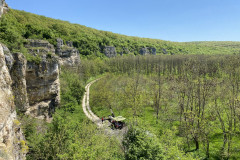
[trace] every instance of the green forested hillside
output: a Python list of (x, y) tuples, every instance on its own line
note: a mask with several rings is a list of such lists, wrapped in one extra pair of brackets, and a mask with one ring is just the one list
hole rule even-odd
[(118, 53), (122, 52), (126, 48), (132, 53), (139, 54), (139, 50), (143, 47), (155, 47), (157, 50), (157, 54), (163, 54), (164, 52), (168, 54), (236, 54), (240, 52), (240, 42), (192, 42), (184, 43), (165, 41), (161, 40), (144, 38), (132, 37), (99, 30), (94, 29), (84, 26), (77, 24), (72, 24), (68, 22), (45, 17), (22, 11), (15, 10), (11, 9), (8, 13), (1, 18), (0, 25), (0, 41), (8, 46), (11, 50), (15, 49), (24, 52), (23, 46), (24, 40), (28, 38), (37, 39), (44, 39), (48, 40), (51, 44), (56, 44), (56, 38), (61, 38), (65, 41), (73, 41), (73, 45), (79, 50), (81, 55), (96, 55), (100, 56), (103, 51), (103, 46), (115, 46)]

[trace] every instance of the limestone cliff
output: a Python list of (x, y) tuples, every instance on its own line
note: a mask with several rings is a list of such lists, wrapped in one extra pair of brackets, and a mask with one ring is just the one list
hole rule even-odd
[[(20, 59), (16, 56), (16, 63), (20, 62), (21, 64), (18, 68), (21, 70), (18, 75), (22, 75), (18, 78), (19, 80), (22, 78), (26, 80), (26, 85), (20, 81), (18, 81), (19, 85), (17, 86), (23, 86), (19, 88), (21, 88), (25, 91), (26, 89), (27, 96), (24, 100), (28, 101), (29, 105), (25, 105), (25, 108), (22, 108), (22, 111), (26, 111), (26, 113), (40, 119), (46, 119), (47, 121), (51, 120), (52, 114), (55, 110), (55, 108), (59, 105), (60, 101), (60, 96), (59, 67), (59, 58), (54, 54), (55, 50), (53, 45), (46, 41), (42, 40), (28, 40), (25, 46), (28, 50), (29, 53), (35, 56), (37, 55), (41, 58), (40, 62), (31, 61), (27, 61), (26, 66), (18, 60)], [(19, 99), (20, 103), (24, 103), (23, 99)], [(22, 70), (19, 68), (24, 68)]]
[[(12, 159), (17, 160), (24, 159), (27, 149), (24, 138), (20, 126), (20, 122), (17, 120), (16, 109), (24, 113), (39, 119), (43, 119), (50, 122), (53, 113), (60, 102), (59, 62), (59, 57), (55, 55), (55, 49), (53, 45), (43, 40), (27, 40), (25, 46), (28, 51), (28, 55), (33, 59), (28, 59), (21, 53), (11, 53), (7, 47), (1, 44), (0, 47), (0, 159)], [(39, 60), (33, 60), (37, 56)]]
[(12, 159), (19, 160), (24, 159), (25, 155), (27, 151), (27, 147), (25, 143), (24, 137), (21, 130), (19, 121), (17, 119), (16, 112), (16, 108), (14, 102), (14, 95), (11, 87), (12, 83), (12, 80), (7, 66), (5, 60), (5, 58), (2, 45), (0, 43), (0, 159)]
[(73, 43), (70, 41), (66, 41), (66, 45), (64, 45), (63, 40), (59, 38), (57, 40), (56, 54), (59, 56), (59, 61), (60, 65), (61, 65), (69, 67), (76, 67), (79, 63), (80, 65), (80, 55), (78, 50), (77, 49), (73, 47)]
[(27, 58), (21, 53), (11, 53), (7, 47), (0, 43), (0, 159), (11, 159), (18, 160), (25, 159), (25, 155), (27, 151), (27, 147), (20, 127), (20, 123), (17, 119), (16, 110), (39, 119), (43, 119), (50, 122), (55, 109), (60, 104), (60, 84), (59, 80), (60, 64), (74, 67), (80, 63), (80, 57), (77, 49), (74, 48), (71, 41), (67, 41), (65, 46), (62, 41), (57, 45), (61, 47), (55, 49), (54, 46), (47, 41), (43, 40), (26, 40), (25, 47), (27, 50)]
[[(59, 79), (60, 65), (64, 65), (73, 67), (78, 65), (80, 62), (80, 57), (78, 51), (73, 46), (71, 41), (66, 42), (67, 45), (64, 45), (62, 40), (58, 39), (57, 47), (55, 51), (54, 46), (47, 41), (43, 40), (36, 40), (28, 39), (25, 43), (25, 48), (27, 49), (28, 55), (33, 59), (27, 60), (21, 53), (17, 53), (11, 54), (7, 47), (3, 45), (2, 49), (5, 55), (5, 62), (11, 76), (12, 83), (11, 84), (12, 89), (14, 98), (14, 102), (18, 110), (34, 117), (51, 121), (52, 114), (60, 102), (60, 84)], [(37, 62), (34, 57), (38, 57)], [(54, 54), (56, 52), (58, 56)]]

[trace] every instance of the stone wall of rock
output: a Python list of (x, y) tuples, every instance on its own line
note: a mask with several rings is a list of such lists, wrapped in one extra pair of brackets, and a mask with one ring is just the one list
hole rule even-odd
[(51, 120), (52, 114), (55, 110), (55, 108), (59, 105), (60, 101), (60, 91), (59, 72), (59, 68), (58, 61), (56, 57), (52, 57), (51, 60), (47, 60), (47, 58), (42, 57), (42, 60), (40, 64), (36, 64), (35, 62), (28, 62), (27, 64), (26, 75), (26, 79), (27, 93), (30, 107), (28, 108), (26, 113), (31, 115), (40, 119), (46, 119), (47, 121)]
[[(26, 66), (24, 73), (23, 77), (26, 81), (26, 86), (22, 85), (21, 81), (18, 81), (18, 85), (22, 90), (26, 90), (27, 94), (28, 105), (25, 105), (24, 111), (28, 114), (40, 119), (44, 119), (50, 121), (53, 113), (60, 102), (60, 91), (59, 72), (60, 68), (59, 67), (59, 58), (55, 55), (55, 51), (54, 46), (47, 41), (41, 40), (28, 40), (28, 42), (25, 46), (28, 50), (31, 55), (37, 55), (41, 57), (40, 63), (32, 61), (27, 61)], [(18, 63), (20, 61), (17, 59), (15, 59), (15, 63)], [(19, 98), (20, 103), (23, 102)], [(22, 64), (19, 68), (23, 67)]]
[(14, 96), (13, 91), (11, 85), (12, 85), (12, 81), (9, 70), (5, 61), (5, 56), (4, 54), (2, 45), (0, 43), (0, 159), (7, 159), (20, 160), (25, 159), (25, 156), (27, 151), (27, 147), (25, 144), (25, 140), (21, 130), (19, 121), (17, 120), (16, 109), (14, 102)]
[(77, 64), (80, 64), (80, 56), (79, 51), (75, 48), (73, 47), (73, 43), (70, 41), (66, 41), (66, 45), (64, 45), (63, 40), (59, 38), (57, 40), (57, 44), (56, 53), (59, 57), (59, 61), (60, 65), (71, 67), (75, 67), (79, 65)]

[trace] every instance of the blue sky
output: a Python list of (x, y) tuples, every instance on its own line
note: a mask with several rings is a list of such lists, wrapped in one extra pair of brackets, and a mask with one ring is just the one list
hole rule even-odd
[(49, 17), (68, 21), (72, 23), (76, 23), (97, 29), (118, 33), (126, 35), (166, 40), (183, 42), (186, 41), (240, 41), (240, 0), (5, 0), (11, 8), (25, 11)]

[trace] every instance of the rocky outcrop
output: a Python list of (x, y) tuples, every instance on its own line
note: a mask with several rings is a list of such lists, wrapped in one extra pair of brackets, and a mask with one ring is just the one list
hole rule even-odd
[(28, 149), (26, 145), (25, 144), (25, 140), (21, 130), (19, 121), (17, 119), (15, 106), (14, 102), (14, 98), (11, 86), (12, 84), (12, 80), (7, 66), (5, 61), (5, 57), (2, 46), (0, 43), (0, 159), (9, 159), (20, 160), (25, 159), (25, 155)]
[(29, 53), (38, 55), (43, 54), (52, 54), (52, 53), (54, 54), (55, 53), (55, 49), (54, 46), (47, 41), (43, 40), (38, 40), (28, 39), (25, 43), (25, 47), (27, 48)]
[(46, 57), (42, 57), (42, 60), (40, 64), (36, 64), (35, 62), (28, 62), (27, 64), (26, 75), (26, 79), (27, 93), (30, 107), (28, 108), (26, 113), (38, 118), (41, 119), (51, 120), (52, 114), (55, 110), (55, 108), (59, 105), (60, 101), (60, 93), (59, 72), (59, 67), (57, 57), (52, 57), (50, 61)]
[(6, 46), (2, 44), (3, 52), (4, 52), (5, 60), (7, 66), (9, 70), (10, 71), (13, 65), (13, 61), (14, 61), (13, 57), (10, 51)]
[(142, 55), (147, 55), (151, 54), (152, 55), (156, 55), (156, 48), (152, 47), (143, 47), (145, 48), (140, 48), (142, 49), (138, 52)]
[[(30, 40), (25, 41), (25, 47), (28, 51), (28, 62), (24, 55), (20, 53), (11, 53), (7, 47), (0, 44), (0, 159), (13, 159), (19, 160), (24, 159), (28, 149), (25, 142), (20, 126), (21, 124), (17, 120), (16, 109), (26, 114), (39, 119), (43, 119), (50, 122), (53, 113), (60, 102), (60, 92), (59, 71), (60, 69), (59, 64), (74, 66), (80, 63), (80, 58), (78, 50), (73, 47), (71, 42), (66, 42), (68, 45), (64, 45), (62, 40), (58, 39), (57, 49), (55, 50), (54, 46), (48, 42), (43, 40)], [(55, 52), (59, 54), (59, 56), (55, 55)], [(36, 56), (38, 57), (36, 61)]]
[(0, 0), (0, 17), (4, 14), (9, 10), (9, 8), (5, 1), (6, 0)]
[(111, 58), (112, 57), (116, 57), (117, 54), (116, 49), (115, 47), (111, 46), (105, 46), (104, 49), (104, 53), (107, 57)]
[(80, 58), (79, 51), (75, 48), (73, 47), (73, 43), (71, 41), (67, 41), (66, 44), (68, 45), (64, 45), (63, 42), (63, 40), (59, 38), (58, 37), (57, 42), (56, 54), (60, 57), (59, 60), (60, 65), (71, 67), (76, 67), (79, 63), (80, 65)]
[(55, 41), (57, 41), (56, 49), (56, 53), (57, 55), (61, 55), (61, 49), (63, 45), (63, 40), (59, 38)]
[[(55, 50), (53, 45), (46, 41), (42, 40), (28, 40), (28, 42), (25, 46), (28, 50), (30, 54), (40, 56), (41, 60), (40, 63), (33, 61), (28, 61), (25, 66), (19, 58), (15, 56), (15, 64), (20, 63), (18, 68), (21, 68), (19, 74), (17, 85), (22, 91), (26, 91), (27, 94), (26, 101), (30, 105), (21, 105), (26, 107), (25, 108), (21, 107), (21, 111), (26, 111), (26, 114), (32, 115), (34, 117), (41, 119), (45, 119), (50, 122), (53, 113), (60, 102), (60, 94), (59, 71), (59, 60), (57, 56), (55, 56)], [(20, 102), (18, 103), (23, 103), (22, 99), (26, 100), (22, 97), (16, 100)], [(21, 81), (22, 78), (26, 80), (25, 86)], [(15, 73), (18, 70), (14, 69)]]

